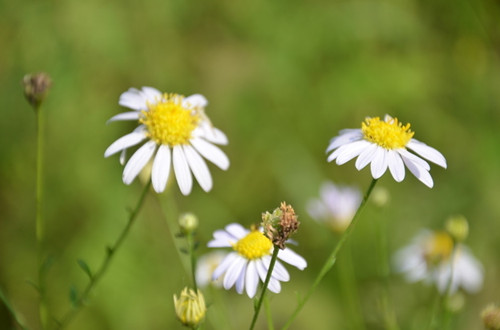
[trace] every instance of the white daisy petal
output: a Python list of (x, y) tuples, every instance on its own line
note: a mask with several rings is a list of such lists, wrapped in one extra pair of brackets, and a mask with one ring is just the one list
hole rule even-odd
[(156, 149), (156, 143), (153, 141), (149, 141), (139, 148), (132, 156), (126, 165), (124, 169), (122, 178), (124, 183), (128, 185), (131, 183), (144, 167), (153, 155)]
[(271, 277), (268, 285), (268, 289), (272, 292), (276, 293), (280, 293), (281, 289), (281, 285), (280, 282), (276, 279), (272, 277)]
[(121, 94), (119, 100), (119, 105), (130, 108), (131, 109), (139, 111), (140, 110), (146, 110), (147, 108), (146, 100), (142, 93), (142, 92), (135, 88), (130, 88), (129, 90)]
[[(346, 163), (352, 159), (360, 155), (360, 153), (366, 149), (366, 147), (368, 147), (370, 143), (364, 140), (360, 140), (346, 145), (346, 150), (341, 153), (336, 159), (337, 166), (338, 165), (342, 165)], [(339, 150), (343, 147), (340, 147), (340, 148), (336, 150)], [(347, 149), (348, 146), (348, 151)]]
[(278, 258), (287, 263), (294, 266), (299, 269), (302, 270), (306, 268), (307, 267), (307, 263), (305, 259), (290, 249), (289, 248), (285, 248), (284, 250), (279, 249), (281, 250), (278, 252)]
[(253, 298), (256, 294), (259, 281), (259, 277), (258, 272), (256, 266), (256, 260), (252, 260), (248, 263), (247, 267), (245, 280), (246, 292), (249, 298)]
[(227, 255), (223, 260), (219, 266), (215, 269), (212, 275), (212, 280), (217, 280), (221, 275), (225, 273), (229, 266), (230, 266), (234, 263), (236, 259), (240, 258), (238, 254), (236, 252), (232, 252)]
[(247, 235), (249, 231), (239, 224), (237, 223), (232, 223), (228, 225), (225, 228), (226, 231), (235, 237), (239, 239), (243, 238)]
[(356, 169), (360, 170), (362, 169), (372, 161), (377, 151), (377, 145), (373, 144), (369, 144), (364, 151), (362, 151), (356, 160), (355, 165)]
[(135, 131), (123, 136), (111, 144), (106, 150), (104, 154), (106, 158), (120, 151), (138, 144), (146, 139), (146, 135), (144, 131)]
[(213, 234), (214, 240), (213, 240), (208, 243), (208, 247), (230, 247), (239, 240), (232, 235), (224, 230), (216, 230)]
[(121, 121), (134, 120), (138, 120), (140, 116), (140, 113), (136, 111), (131, 111), (133, 112), (126, 112), (118, 114), (109, 119), (106, 123), (107, 124), (108, 124), (115, 121)]
[(421, 167), (419, 163), (413, 161), (405, 156), (403, 156), (403, 161), (413, 175), (423, 183), (430, 188), (434, 187), (433, 186), (433, 180), (429, 173), (425, 168)]
[(152, 87), (142, 87), (142, 91), (145, 98), (149, 103), (157, 103), (160, 99), (161, 101), (162, 93), (156, 89)]
[(126, 160), (126, 149), (123, 149), (120, 154), (119, 161), (122, 166), (125, 164)]
[(158, 193), (160, 193), (164, 191), (169, 176), (171, 163), (171, 155), (169, 147), (165, 145), (161, 145), (158, 150), (153, 163), (151, 177), (154, 190)]
[[(288, 272), (282, 264), (278, 261), (276, 261), (273, 270), (272, 276), (278, 280), (281, 281), (289, 281), (290, 277)], [(271, 260), (271, 256), (267, 256), (262, 258), (263, 261), (266, 268), (268, 269), (270, 265)]]
[(236, 288), (237, 293), (242, 294), (244, 289), (245, 279), (246, 270), (247, 266), (247, 263), (245, 263), (242, 268), (240, 272), (240, 274), (236, 282), (235, 288)]
[(173, 149), (173, 159), (174, 171), (177, 182), (182, 194), (187, 196), (191, 192), (192, 184), (192, 178), (188, 163), (181, 145), (176, 145)]
[(329, 143), (329, 145), (326, 151), (327, 153), (343, 145), (362, 139), (362, 133), (360, 129), (347, 129), (339, 132), (340, 135), (331, 139)]
[(386, 172), (388, 164), (386, 154), (387, 154), (387, 150), (381, 147), (377, 147), (377, 150), (375, 155), (371, 163), (371, 172), (374, 179), (378, 179), (379, 178)]
[(264, 264), (262, 260), (263, 259), (254, 259), (257, 272), (262, 282), (265, 282), (266, 277), (267, 273), (267, 269)]
[(395, 151), (391, 150), (389, 150), (387, 154), (386, 154), (388, 166), (391, 173), (393, 177), (397, 182), (401, 182), (404, 179), (405, 175), (405, 167), (400, 155)]
[(229, 160), (227, 156), (217, 147), (206, 141), (200, 138), (193, 138), (190, 142), (193, 147), (205, 158), (223, 170), (227, 170), (229, 166)]
[(424, 168), (425, 170), (430, 171), (430, 165), (423, 159), (409, 152), (405, 149), (397, 149), (396, 152), (398, 152), (401, 156), (406, 158), (414, 163), (417, 163), (419, 166)]
[(203, 95), (199, 94), (194, 94), (183, 99), (183, 106), (186, 107), (192, 108), (199, 107), (204, 108), (208, 105), (208, 101), (207, 100)]
[(194, 148), (186, 144), (183, 148), (186, 158), (190, 168), (198, 182), (203, 190), (207, 192), (211, 190), (213, 183), (211, 175), (205, 162), (202, 158), (194, 149)]
[(233, 286), (240, 276), (240, 274), (243, 270), (247, 262), (247, 260), (240, 256), (240, 257), (235, 259), (233, 263), (231, 264), (227, 270), (224, 278), (223, 285), (226, 290), (231, 288)]
[(434, 163), (446, 169), (447, 165), (446, 160), (442, 154), (437, 150), (427, 145), (426, 144), (415, 139), (411, 139), (407, 145), (407, 149), (408, 147), (421, 156)]

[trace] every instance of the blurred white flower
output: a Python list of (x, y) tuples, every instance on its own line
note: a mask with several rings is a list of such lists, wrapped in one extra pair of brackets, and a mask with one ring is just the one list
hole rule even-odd
[(323, 183), (320, 189), (320, 199), (311, 199), (307, 204), (307, 211), (313, 219), (328, 225), (336, 232), (342, 232), (347, 228), (359, 206), (362, 198), (360, 191), (354, 187), (336, 185), (329, 181), (324, 183)]
[(457, 244), (454, 251), (453, 244), (453, 240), (449, 234), (443, 231), (436, 231), (422, 230), (414, 239), (412, 243), (398, 251), (394, 257), (394, 265), (397, 272), (404, 273), (406, 279), (411, 282), (423, 281), (427, 283), (434, 283), (440, 292), (444, 294), (450, 284), (450, 294), (454, 293), (460, 288), (470, 293), (476, 292), (481, 289), (483, 281), (483, 268), (480, 262), (473, 256), (468, 248), (462, 244)]
[[(251, 298), (255, 296), (259, 282), (259, 278), (264, 283), (270, 265), (271, 257), (274, 249), (279, 247), (273, 246), (271, 240), (263, 234), (261, 230), (254, 229), (249, 231), (238, 223), (233, 223), (226, 226), (224, 230), (216, 230), (213, 235), (214, 239), (208, 243), (208, 247), (228, 247), (233, 249), (218, 266), (213, 274), (214, 281), (223, 275), (223, 287), (228, 291), (234, 284), (238, 293), (241, 294), (246, 287), (246, 294)], [(279, 293), (281, 289), (280, 281), (288, 281), (290, 278), (289, 273), (279, 260), (276, 260), (268, 287), (269, 290), (275, 293)], [(285, 248), (278, 251), (278, 259), (290, 264), (302, 270), (307, 266), (306, 260), (294, 252), (290, 248)]]
[(154, 156), (152, 163), (151, 176), (153, 187), (157, 193), (163, 192), (167, 183), (172, 163), (177, 182), (182, 194), (188, 195), (192, 188), (192, 173), (204, 191), (209, 191), (212, 187), (212, 178), (205, 161), (202, 156), (225, 171), (229, 166), (229, 161), (227, 157), (215, 144), (226, 145), (228, 141), (224, 133), (213, 127), (205, 114), (204, 109), (208, 102), (202, 95), (196, 94), (185, 98), (177, 94), (163, 94), (151, 87), (143, 87), (142, 90), (132, 88), (120, 95), (119, 104), (134, 110), (119, 114), (111, 118), (108, 122), (128, 120), (137, 120), (140, 125), (132, 132), (120, 138), (111, 144), (106, 150), (104, 156), (108, 157), (120, 151), (120, 163), (125, 164), (126, 150), (147, 140), (131, 157), (125, 166), (123, 173), (123, 182), (127, 185), (131, 183)]
[(227, 252), (217, 250), (205, 254), (201, 256), (197, 259), (196, 266), (196, 273), (195, 273), (197, 285), (202, 288), (207, 286), (211, 284), (217, 287), (222, 287), (222, 281), (220, 277), (218, 280), (212, 280), (212, 277), (215, 270), (227, 255)]
[(429, 187), (433, 187), (433, 180), (429, 173), (430, 167), (425, 160), (407, 150), (407, 147), (420, 156), (444, 168), (448, 167), (444, 156), (437, 150), (413, 138), (414, 133), (410, 129), (410, 124), (403, 126), (396, 118), (386, 115), (383, 122), (379, 117), (367, 117), (363, 123), (361, 129), (346, 129), (339, 131), (340, 135), (332, 138), (326, 152), (334, 151), (327, 158), (328, 162), (335, 160), (337, 164), (341, 165), (357, 157), (355, 165), (359, 171), (371, 163), (371, 173), (374, 179), (378, 179), (389, 169), (393, 177), (397, 182), (401, 182), (405, 176), (405, 166), (422, 182)]

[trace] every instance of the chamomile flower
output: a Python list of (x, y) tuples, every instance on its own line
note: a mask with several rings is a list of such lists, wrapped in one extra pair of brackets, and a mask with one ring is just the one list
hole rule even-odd
[(195, 274), (197, 285), (202, 288), (208, 286), (210, 283), (216, 287), (222, 287), (222, 277), (215, 281), (212, 280), (212, 277), (215, 270), (227, 255), (228, 253), (224, 251), (218, 250), (213, 251), (203, 255), (198, 258), (196, 264), (196, 270)]
[[(413, 175), (431, 189), (434, 181), (429, 173), (430, 166), (422, 157), (444, 168), (447, 166), (444, 156), (437, 150), (413, 138), (414, 133), (410, 129), (410, 124), (403, 125), (396, 118), (386, 115), (383, 121), (378, 117), (371, 118), (367, 117), (361, 125), (361, 129), (349, 129), (341, 130), (339, 135), (331, 139), (326, 153), (333, 152), (327, 157), (328, 162), (335, 160), (337, 164), (341, 165), (357, 157), (355, 165), (359, 171), (371, 163), (371, 173), (374, 179), (380, 178), (388, 169), (396, 181), (400, 182), (405, 178), (405, 165)], [(414, 153), (409, 152), (408, 149), (412, 150)]]
[(210, 191), (213, 184), (211, 175), (205, 161), (202, 156), (225, 171), (229, 166), (229, 161), (227, 157), (215, 144), (224, 145), (228, 143), (227, 139), (224, 133), (212, 126), (204, 111), (207, 101), (202, 95), (197, 94), (186, 97), (176, 94), (163, 94), (151, 87), (143, 87), (142, 90), (132, 88), (120, 95), (119, 104), (134, 110), (116, 115), (107, 122), (129, 120), (136, 120), (140, 124), (134, 131), (120, 138), (111, 144), (106, 150), (104, 156), (108, 157), (121, 151), (120, 162), (124, 165), (126, 157), (126, 150), (145, 141), (130, 158), (125, 166), (122, 179), (125, 184), (130, 184), (147, 164), (152, 159), (151, 180), (155, 191), (159, 193), (164, 191), (170, 174), (172, 164), (177, 183), (183, 195), (188, 195), (192, 188), (192, 173), (204, 191)]
[(336, 185), (329, 181), (322, 184), (320, 190), (320, 199), (311, 199), (307, 205), (307, 211), (313, 219), (326, 224), (335, 232), (342, 232), (347, 228), (359, 206), (362, 198), (361, 193), (357, 188), (353, 187)]
[(443, 231), (432, 231), (424, 230), (417, 235), (411, 244), (403, 248), (396, 253), (394, 259), (395, 268), (399, 272), (404, 274), (406, 279), (411, 282), (423, 281), (427, 283), (434, 283), (442, 294), (446, 292), (451, 277), (450, 293), (455, 293), (460, 287), (470, 293), (476, 292), (481, 288), (483, 280), (483, 268), (480, 262), (473, 256), (468, 248), (459, 242), (454, 248), (454, 242), (451, 236), (447, 233)]
[[(237, 293), (242, 294), (245, 289), (247, 294), (251, 298), (255, 297), (259, 281), (264, 282), (269, 268), (273, 251), (278, 246), (274, 246), (271, 240), (263, 234), (262, 230), (256, 229), (248, 230), (236, 222), (226, 226), (224, 230), (216, 230), (213, 235), (214, 239), (209, 242), (208, 246), (213, 248), (222, 247), (226, 247), (234, 249), (224, 259), (215, 270), (213, 274), (213, 280), (216, 280), (223, 275), (223, 287), (228, 290), (235, 285)], [(275, 293), (279, 293), (281, 289), (280, 281), (288, 281), (290, 278), (289, 273), (280, 261), (276, 260), (268, 287), (269, 290)], [(280, 249), (277, 256), (281, 260), (302, 270), (307, 266), (306, 260), (288, 248), (286, 246), (284, 249)]]

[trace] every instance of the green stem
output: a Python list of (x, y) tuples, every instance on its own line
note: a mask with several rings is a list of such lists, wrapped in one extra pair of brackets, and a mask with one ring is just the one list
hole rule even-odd
[(268, 326), (268, 330), (274, 330), (274, 326), (273, 325), (271, 309), (270, 310), (270, 305), (268, 297), (266, 297), (264, 303), (265, 304), (266, 314)]
[(190, 261), (191, 265), (191, 274), (195, 293), (196, 291), (197, 293), (196, 271), (196, 263), (195, 248), (195, 244), (193, 234), (195, 233), (191, 232), (187, 234), (187, 240), (189, 252)]
[(252, 330), (254, 327), (258, 317), (262, 304), (265, 294), (267, 288), (270, 281), (273, 269), (278, 256), (279, 248), (275, 245), (274, 248), (271, 260), (268, 271), (266, 277), (258, 303), (256, 307), (250, 328), (250, 330)]
[(36, 218), (35, 218), (38, 266), (38, 275), (39, 305), (39, 316), (42, 329), (46, 329), (49, 317), (48, 309), (46, 301), (44, 278), (45, 271), (44, 250), (45, 227), (42, 214), (43, 188), (43, 163), (44, 133), (43, 126), (44, 124), (42, 112), (39, 105), (34, 107), (36, 118), (36, 133), (37, 137), (36, 158), (36, 194), (35, 198), (36, 202)]
[(106, 257), (97, 271), (91, 278), (83, 292), (74, 304), (73, 308), (66, 313), (56, 327), (56, 329), (61, 329), (65, 328), (78, 313), (81, 309), (88, 296), (97, 283), (98, 283), (107, 270), (116, 252), (120, 247), (127, 236), (136, 218), (151, 184), (150, 180), (145, 186), (134, 210), (131, 212), (127, 223), (114, 245), (110, 247), (108, 245), (107, 250)]
[(0, 290), (0, 299), (4, 304), (6, 308), (11, 314), (13, 318), (19, 327), (24, 330), (27, 330), (27, 328), (17, 315), (9, 301), (1, 289)]
[(336, 260), (337, 255), (340, 250), (346, 241), (349, 237), (358, 220), (359, 216), (365, 205), (378, 179), (373, 179), (368, 189), (365, 194), (363, 199), (354, 216), (351, 222), (340, 238), (330, 255), (325, 262), (322, 268), (316, 278), (313, 284), (305, 296), (298, 304), (292, 315), (282, 329), (287, 329), (291, 324), (315, 290), (318, 285), (324, 277), (334, 265)]

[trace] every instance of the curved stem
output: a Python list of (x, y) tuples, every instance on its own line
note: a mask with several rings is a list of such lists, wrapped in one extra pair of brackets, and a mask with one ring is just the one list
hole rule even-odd
[(252, 330), (254, 327), (258, 317), (262, 304), (265, 294), (267, 288), (270, 281), (273, 269), (276, 262), (279, 250), (278, 246), (274, 246), (273, 252), (269, 268), (266, 277), (258, 303), (256, 307), (250, 328), (250, 330)]
[(56, 327), (56, 329), (61, 329), (65, 328), (78, 313), (81, 309), (89, 294), (105, 273), (113, 258), (116, 252), (120, 247), (127, 236), (133, 223), (136, 218), (151, 184), (150, 180), (145, 186), (134, 210), (131, 212), (127, 223), (114, 245), (110, 247), (108, 245), (106, 252), (106, 256), (96, 273), (92, 275), (90, 281), (85, 288), (83, 292), (74, 304), (74, 308), (66, 313)]
[(197, 293), (198, 286), (197, 288), (196, 273), (196, 263), (195, 248), (195, 244), (193, 234), (195, 233), (191, 232), (187, 234), (187, 240), (189, 252), (190, 261), (191, 265), (191, 274), (195, 293), (196, 291)]
[(313, 284), (305, 296), (298, 304), (292, 315), (282, 329), (287, 329), (291, 324), (315, 290), (318, 285), (324, 277), (334, 265), (336, 260), (337, 255), (340, 250), (344, 244), (351, 234), (358, 220), (359, 216), (365, 205), (378, 179), (373, 179), (365, 194), (363, 199), (354, 216), (351, 222), (340, 238), (340, 239), (327, 259), (324, 264), (322, 268), (318, 274)]

